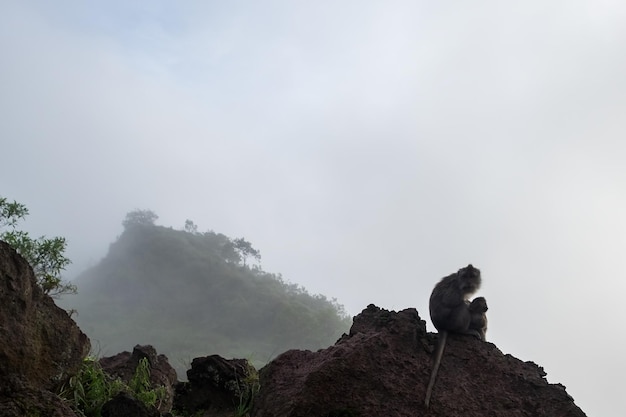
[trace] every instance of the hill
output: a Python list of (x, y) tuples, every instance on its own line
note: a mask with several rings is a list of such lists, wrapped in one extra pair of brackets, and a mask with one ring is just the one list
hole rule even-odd
[(125, 231), (110, 247), (107, 255), (100, 263), (79, 275), (76, 279), (80, 292), (63, 303), (77, 311), (76, 320), (102, 354), (110, 354), (129, 349), (138, 344), (151, 344), (168, 356), (182, 378), (192, 358), (214, 353), (229, 357), (243, 357), (251, 359), (258, 367), (279, 353), (292, 348), (317, 349), (329, 346), (348, 330), (351, 321), (339, 304), (321, 295), (312, 295), (300, 286), (286, 282), (279, 275), (266, 272), (257, 266), (249, 266), (247, 258), (260, 258), (259, 252), (243, 239), (232, 239), (215, 232), (198, 233), (190, 221), (185, 230), (176, 230), (140, 221), (125, 223)]

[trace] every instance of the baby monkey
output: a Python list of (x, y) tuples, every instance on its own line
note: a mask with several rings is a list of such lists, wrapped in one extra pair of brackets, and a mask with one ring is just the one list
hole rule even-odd
[(486, 301), (482, 296), (470, 304), (469, 298), (481, 287), (481, 271), (470, 264), (469, 265), (452, 274), (441, 279), (432, 292), (429, 303), (430, 316), (434, 326), (438, 331), (439, 337), (435, 360), (425, 399), (425, 405), (428, 409), (430, 399), (447, 338), (448, 333), (467, 334), (473, 335), (483, 340), (486, 329)]
[(468, 308), (471, 314), (471, 320), (469, 328), (478, 331), (480, 335), (481, 341), (486, 341), (486, 334), (487, 330), (488, 322), (486, 315), (488, 308), (485, 297), (477, 297), (469, 304)]

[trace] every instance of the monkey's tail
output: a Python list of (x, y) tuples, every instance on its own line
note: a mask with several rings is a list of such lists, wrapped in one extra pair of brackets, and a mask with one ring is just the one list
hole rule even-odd
[(430, 380), (426, 391), (425, 402), (425, 407), (429, 409), (429, 405), (433, 387), (435, 382), (438, 371), (445, 346), (447, 338), (447, 331), (439, 332), (439, 337), (437, 349), (435, 357), (435, 362), (431, 374)]

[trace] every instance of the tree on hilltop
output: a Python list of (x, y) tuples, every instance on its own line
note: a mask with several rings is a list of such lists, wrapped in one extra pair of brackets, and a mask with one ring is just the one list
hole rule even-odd
[(153, 211), (149, 210), (143, 210), (137, 209), (128, 213), (122, 223), (125, 229), (135, 226), (154, 226), (156, 221), (159, 217)]
[(244, 266), (246, 266), (246, 262), (247, 258), (251, 257), (258, 261), (261, 259), (260, 251), (253, 248), (250, 242), (247, 241), (243, 238), (237, 238), (232, 241), (234, 248), (239, 254), (243, 260)]
[(198, 226), (191, 220), (187, 219), (185, 222), (184, 229), (185, 232), (193, 234), (198, 234)]

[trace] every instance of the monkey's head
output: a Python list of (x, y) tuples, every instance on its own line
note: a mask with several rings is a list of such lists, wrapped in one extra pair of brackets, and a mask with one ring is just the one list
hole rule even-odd
[(477, 298), (473, 299), (469, 306), (469, 308), (470, 312), (477, 313), (482, 313), (487, 312), (488, 308), (485, 297), (475, 297)]
[(461, 290), (464, 295), (468, 296), (476, 292), (480, 288), (481, 282), (481, 277), (480, 270), (476, 268), (470, 263), (468, 266), (460, 269), (457, 273), (458, 282)]

